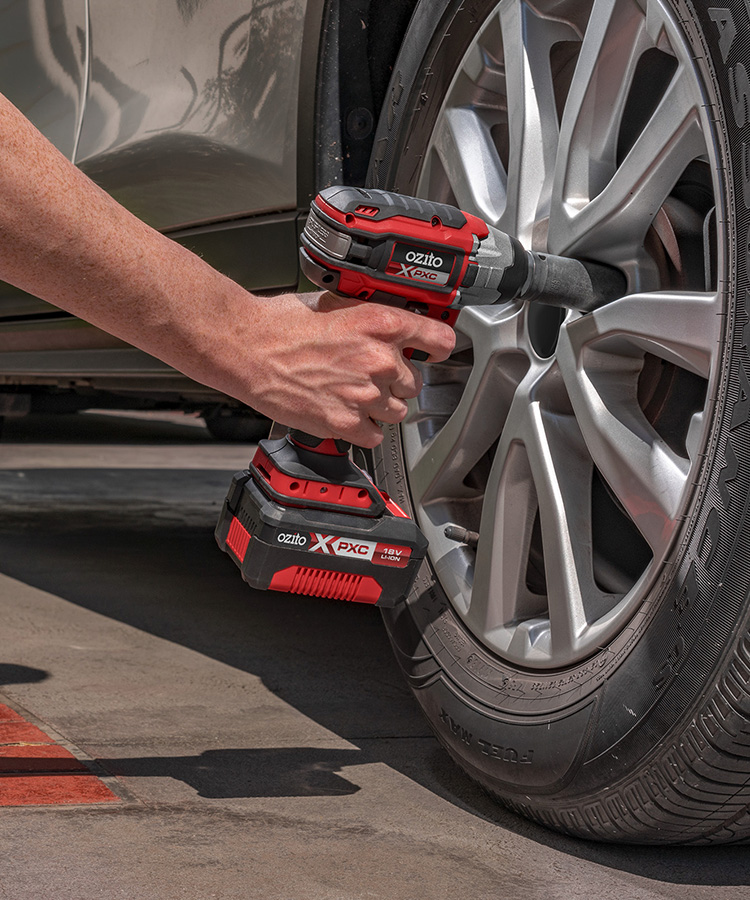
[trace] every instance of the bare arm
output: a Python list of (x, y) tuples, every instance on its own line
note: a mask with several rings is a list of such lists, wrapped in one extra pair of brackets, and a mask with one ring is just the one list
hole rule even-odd
[(199, 257), (145, 225), (100, 189), (65, 158), (7, 100), (0, 95), (0, 278), (80, 317), (163, 360), (193, 378), (242, 401), (270, 417), (321, 436), (338, 436), (367, 447), (379, 443), (383, 435), (371, 419), (398, 423), (406, 413), (405, 399), (416, 395), (420, 388), (419, 372), (402, 356), (405, 347), (416, 347), (441, 360), (453, 349), (454, 335), (449, 326), (402, 311), (323, 295), (320, 299), (290, 294), (270, 299), (255, 296), (207, 265)]

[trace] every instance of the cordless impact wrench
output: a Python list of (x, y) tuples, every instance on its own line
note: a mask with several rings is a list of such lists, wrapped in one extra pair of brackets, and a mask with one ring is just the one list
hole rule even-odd
[[(312, 283), (341, 295), (395, 306), (454, 325), (462, 307), (529, 300), (588, 312), (624, 294), (625, 280), (617, 270), (591, 263), (526, 250), (519, 241), (455, 207), (385, 191), (336, 186), (322, 191), (314, 200), (301, 240), (301, 269)], [(349, 444), (333, 439), (322, 439), (294, 430), (280, 440), (262, 440), (249, 468), (234, 475), (216, 530), (217, 544), (233, 558), (251, 587), (392, 606), (407, 597), (427, 549), (427, 541), (416, 523), (349, 458)]]

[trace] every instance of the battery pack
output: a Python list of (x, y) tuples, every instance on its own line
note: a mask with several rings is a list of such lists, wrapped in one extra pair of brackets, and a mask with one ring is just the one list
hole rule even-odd
[(330, 461), (292, 446), (286, 438), (281, 441), (262, 441), (250, 467), (234, 475), (215, 533), (217, 543), (237, 564), (245, 581), (254, 588), (393, 607), (407, 597), (426, 552), (428, 542), (416, 524), (386, 495), (378, 491), (351, 461), (345, 460), (350, 476), (329, 478)]

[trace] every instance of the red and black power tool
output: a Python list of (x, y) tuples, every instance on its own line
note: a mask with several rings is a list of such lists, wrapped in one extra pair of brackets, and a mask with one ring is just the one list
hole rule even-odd
[[(332, 186), (315, 197), (301, 240), (301, 268), (313, 283), (342, 295), (397, 306), (453, 324), (463, 306), (530, 300), (589, 311), (624, 294), (624, 279), (616, 269), (526, 250), (516, 239), (451, 206), (384, 191)], [(245, 580), (253, 587), (392, 606), (406, 598), (426, 552), (427, 542), (419, 527), (349, 459), (349, 444), (292, 431), (283, 439), (262, 441), (248, 469), (235, 474), (216, 531), (217, 542), (237, 563)]]

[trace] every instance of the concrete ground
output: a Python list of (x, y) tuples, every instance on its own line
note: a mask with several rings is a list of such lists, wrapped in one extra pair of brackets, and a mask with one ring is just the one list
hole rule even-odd
[(246, 464), (251, 448), (213, 443), (198, 421), (176, 416), (83, 415), (10, 421), (0, 444), (0, 703), (7, 703), (94, 767), (120, 799), (100, 805), (6, 807), (0, 810), (0, 899), (5, 900), (211, 900), (215, 898), (310, 900), (428, 900), (449, 897), (543, 899), (747, 898), (750, 883), (750, 852), (746, 848), (682, 849), (616, 848), (570, 840), (523, 821), (493, 804), (452, 765), (426, 728), (395, 667), (376, 611), (366, 607), (251, 592), (213, 542), (212, 529), (231, 473)]

